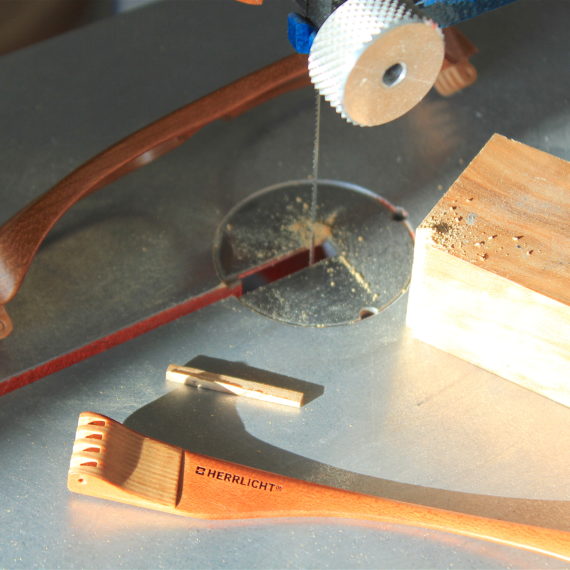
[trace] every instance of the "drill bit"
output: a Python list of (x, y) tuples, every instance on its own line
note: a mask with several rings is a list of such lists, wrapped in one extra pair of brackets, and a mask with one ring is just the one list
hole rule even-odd
[(319, 92), (315, 90), (315, 118), (314, 135), (313, 148), (312, 181), (311, 203), (310, 212), (310, 236), (309, 259), (309, 265), (313, 265), (315, 258), (315, 228), (317, 213), (318, 187), (318, 173), (319, 161), (320, 139), (320, 118), (321, 104)]

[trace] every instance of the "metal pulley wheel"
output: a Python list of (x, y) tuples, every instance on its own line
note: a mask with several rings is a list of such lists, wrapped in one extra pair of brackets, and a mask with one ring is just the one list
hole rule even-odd
[(309, 58), (309, 73), (316, 88), (345, 119), (360, 126), (375, 126), (396, 119), (414, 107), (427, 93), (434, 84), (442, 65), (444, 54), (444, 42), (442, 33), (434, 22), (421, 16), (413, 7), (401, 0), (348, 0), (331, 14), (319, 30), (312, 45)]

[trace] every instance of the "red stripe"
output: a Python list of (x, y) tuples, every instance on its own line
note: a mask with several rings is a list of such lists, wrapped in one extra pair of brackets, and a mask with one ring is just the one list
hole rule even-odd
[(42, 378), (123, 343), (188, 314), (231, 296), (241, 296), (241, 283), (232, 287), (220, 286), (207, 292), (117, 331), (94, 341), (88, 344), (57, 357), (8, 379), (0, 382), (0, 396), (22, 387)]

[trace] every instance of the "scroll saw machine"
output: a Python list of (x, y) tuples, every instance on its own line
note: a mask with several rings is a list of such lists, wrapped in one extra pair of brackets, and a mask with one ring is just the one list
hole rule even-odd
[[(184, 313), (230, 295), (239, 295), (245, 304), (273, 318), (295, 324), (321, 326), (354, 322), (380, 312), (403, 294), (407, 288), (414, 237), (405, 210), (354, 184), (318, 180), (319, 109), (313, 151), (312, 181), (285, 182), (259, 192), (232, 209), (219, 226), (214, 241), (214, 264), (222, 284), (173, 306), (158, 304), (159, 314), (129, 315), (115, 331), (99, 326), (83, 337), (71, 327), (68, 331), (75, 340), (58, 342), (55, 351), (47, 348), (40, 333), (25, 331), (25, 340), (4, 340), (4, 350), (30, 353), (7, 359), (19, 363), (6, 368), (0, 391), (7, 392), (112, 345), (128, 339)], [(449, 95), (473, 82), (477, 73), (467, 60), (477, 50), (460, 32), (444, 34), (443, 29), (514, 0), (422, 0), (415, 3), (399, 0), (297, 1), (298, 11), (288, 15), (288, 39), (299, 54), (308, 54), (308, 72), (317, 91), (350, 123), (361, 126), (375, 126), (395, 120), (417, 105), (439, 79), (439, 90)], [(209, 122), (238, 115), (255, 104), (306, 84), (306, 59), (302, 55), (290, 57), (212, 94), (133, 134), (92, 159), (5, 222), (0, 231), (0, 338), (7, 338), (14, 329), (6, 307), (16, 295), (42, 242), (59, 220), (77, 201), (178, 146)], [(36, 330), (37, 315), (49, 308), (28, 307), (17, 320)], [(389, 235), (390, 249), (377, 247)], [(237, 0), (259, 6), (264, 0)], [(57, 318), (65, 321), (66, 309)], [(292, 276), (302, 268), (309, 270)]]
[[(376, 128), (356, 128), (328, 105), (322, 105), (317, 209), (312, 211), (314, 89), (293, 89), (309, 83), (306, 55), (292, 54), (284, 29), (292, 3), (271, 1), (253, 8), (234, 1), (160, 2), (0, 58), (0, 107), (3, 111), (0, 160), (2, 244), (1, 303), (12, 318), (13, 330), (0, 343), (2, 429), (3, 502), (0, 514), (7, 533), (0, 554), (0, 566), (85, 566), (85, 553), (100, 567), (314, 567), (331, 568), (560, 567), (556, 561), (534, 553), (436, 531), (320, 520), (245, 523), (201, 522), (69, 494), (65, 484), (78, 413), (89, 409), (118, 420), (126, 428), (192, 452), (317, 483), (421, 505), (567, 531), (570, 527), (567, 409), (407, 336), (405, 328), (405, 296), (413, 246), (411, 232), (495, 131), (569, 159), (568, 123), (567, 1), (519, 2), (462, 23), (458, 28), (478, 46), (478, 82), (449, 100), (432, 93), (399, 117)], [(302, 409), (290, 410), (184, 386), (174, 390), (162, 380), (168, 363), (193, 364), (201, 355), (224, 364), (311, 383), (317, 396)], [(321, 2), (298, 4), (290, 32), (315, 47), (327, 24), (350, 0), (332, 10)], [(439, 37), (429, 18), (449, 35), (440, 14), (474, 14), (485, 2), (423, 3), (413, 7), (410, 24)], [(403, 91), (414, 76), (415, 60), (397, 60), (374, 72), (375, 81)], [(17, 213), (46, 205), (44, 191), (57, 187), (56, 199), (37, 221)], [(355, 108), (373, 115), (373, 99), (366, 97)], [(359, 118), (341, 100), (341, 111), (355, 123)], [(381, 46), (399, 26), (376, 37)], [(31, 242), (33, 255), (16, 256)], [(216, 121), (188, 137), (212, 118), (232, 119)], [(314, 263), (308, 266), (309, 250), (314, 243)], [(76, 201), (78, 187), (89, 199)]]

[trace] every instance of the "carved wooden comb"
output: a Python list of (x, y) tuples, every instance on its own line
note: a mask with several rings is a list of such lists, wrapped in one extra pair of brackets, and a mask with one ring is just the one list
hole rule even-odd
[(570, 561), (570, 533), (561, 531), (490, 519), (331, 488), (196, 454), (142, 435), (102, 415), (84, 411), (80, 416), (68, 477), (68, 488), (74, 492), (191, 517), (210, 519), (233, 519), (287, 517), (335, 517), (361, 519), (433, 529), (518, 547)]

